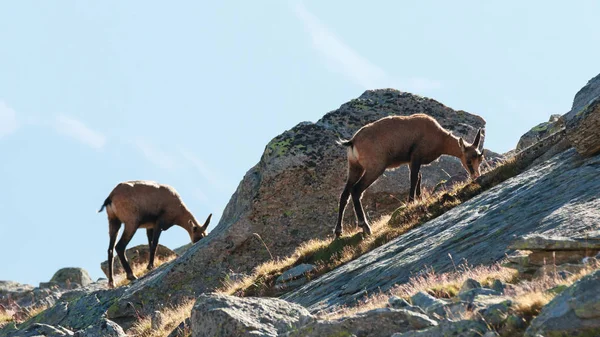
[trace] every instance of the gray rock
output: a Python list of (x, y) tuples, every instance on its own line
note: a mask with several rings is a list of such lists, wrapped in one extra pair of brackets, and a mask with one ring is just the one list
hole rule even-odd
[(125, 337), (127, 336), (121, 326), (114, 322), (110, 320), (106, 319), (102, 319), (101, 321), (84, 329), (75, 332), (74, 337)]
[(411, 297), (411, 300), (412, 304), (426, 310), (431, 307), (438, 305), (448, 303), (444, 301), (436, 298), (424, 292), (420, 291)]
[(426, 314), (424, 310), (420, 307), (411, 305), (410, 303), (403, 299), (399, 297), (395, 296), (391, 296), (388, 300), (388, 307), (395, 309), (404, 309), (423, 314)]
[(156, 311), (153, 312), (151, 318), (151, 327), (153, 330), (157, 330), (158, 329), (163, 325), (164, 321), (164, 316), (161, 311), (156, 310)]
[(175, 328), (167, 337), (189, 337), (191, 333), (191, 325), (189, 317), (188, 317)]
[(489, 324), (495, 327), (499, 327), (505, 323), (509, 316), (509, 311), (512, 305), (512, 300), (504, 300), (502, 302), (490, 305), (477, 311), (488, 325)]
[(386, 337), (395, 332), (408, 331), (418, 329), (422, 329), (437, 325), (437, 322), (422, 314), (403, 309), (381, 308), (333, 320), (321, 320), (310, 323), (296, 330), (284, 335), (288, 337), (310, 337), (333, 336), (357, 336)]
[(480, 283), (474, 279), (468, 278), (463, 284), (460, 289), (459, 292), (460, 293), (464, 293), (470, 290), (482, 287)]
[(59, 284), (61, 287), (69, 289), (73, 288), (75, 286), (72, 284), (76, 284), (80, 286), (86, 286), (94, 282), (93, 281), (86, 270), (82, 268), (67, 267), (59, 270), (54, 274), (50, 281), (52, 283)]
[(458, 298), (463, 301), (470, 302), (474, 302), (477, 297), (482, 296), (501, 296), (501, 293), (498, 292), (494, 290), (486, 288), (473, 288), (459, 293)]
[(584, 277), (569, 287), (558, 294), (552, 301), (542, 308), (540, 313), (531, 323), (525, 335), (531, 337), (538, 335), (551, 336), (596, 336), (600, 335), (600, 291), (600, 269)]
[(25, 329), (19, 330), (12, 333), (7, 336), (12, 337), (17, 337), (15, 336), (24, 337), (43, 336), (52, 337), (56, 337), (73, 336), (74, 334), (73, 332), (63, 327), (59, 326), (56, 327), (45, 324), (40, 323), (36, 323)]
[(397, 296), (391, 296), (388, 300), (388, 306), (395, 309), (401, 309), (412, 306), (412, 305), (405, 300), (404, 299)]
[[(147, 244), (142, 244), (126, 249), (125, 253), (130, 265), (147, 265), (149, 260), (149, 249)], [(158, 244), (157, 251), (156, 249), (155, 259), (160, 259), (164, 260), (173, 258), (177, 256), (177, 253), (165, 246)], [(113, 271), (114, 275), (119, 274), (124, 272), (123, 268), (119, 259), (115, 257), (113, 267)], [(108, 277), (108, 260), (102, 262), (100, 266), (105, 275)]]
[(304, 263), (287, 270), (283, 273), (276, 279), (276, 283), (281, 283), (290, 281), (299, 278), (312, 271), (316, 269), (316, 266), (309, 264), (304, 264)]
[(600, 98), (597, 99), (572, 118), (567, 125), (567, 137), (570, 142), (581, 155), (588, 157), (600, 153)]
[(191, 314), (191, 320), (192, 336), (277, 336), (310, 322), (314, 320), (311, 314), (303, 307), (283, 300), (272, 298), (255, 298), (251, 297), (241, 298), (214, 293), (200, 295), (197, 299)]
[(472, 337), (478, 337), (487, 336), (486, 334), (490, 331), (484, 323), (478, 321), (464, 320), (458, 321), (443, 321), (437, 326), (418, 331), (411, 331), (393, 334), (392, 337), (434, 337), (449, 336)]
[(506, 287), (506, 286), (501, 280), (495, 279), (492, 284), (491, 289), (501, 294), (504, 294)]
[(549, 120), (546, 122), (541, 123), (534, 127), (526, 133), (522, 135), (516, 147), (516, 151), (520, 151), (532, 145), (542, 139), (564, 128), (565, 124), (564, 120), (561, 115), (557, 114), (551, 116)]
[(586, 85), (577, 92), (574, 98), (571, 110), (562, 117), (568, 122), (573, 118), (591, 103), (595, 100), (600, 96), (600, 74), (593, 78), (588, 81)]
[(534, 250), (550, 251), (571, 250), (575, 251), (588, 250), (596, 250), (600, 249), (600, 241), (593, 239), (595, 238), (585, 239), (575, 239), (571, 237), (545, 235), (538, 233), (521, 236), (509, 245), (509, 248), (521, 250)]
[(467, 259), (471, 265), (488, 264), (504, 259), (507, 246), (517, 238), (527, 234), (542, 234), (546, 237), (567, 237), (590, 232), (590, 228), (595, 228), (600, 214), (600, 179), (594, 179), (600, 175), (600, 156), (582, 159), (573, 148), (539, 164), (460, 205), (440, 216), (406, 233), (394, 240), (282, 296), (283, 299), (302, 304), (312, 312), (327, 311), (339, 306), (350, 305), (362, 299), (365, 293), (387, 292), (397, 284), (407, 282), (411, 276), (427, 267), (432, 268), (438, 273), (448, 272), (454, 269), (451, 261), (445, 257), (450, 253), (455, 261)]

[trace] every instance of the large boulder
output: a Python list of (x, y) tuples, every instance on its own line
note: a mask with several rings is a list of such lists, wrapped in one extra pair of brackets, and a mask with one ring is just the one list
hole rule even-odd
[[(248, 274), (258, 265), (268, 260), (291, 254), (299, 244), (313, 238), (333, 237), (339, 197), (345, 181), (347, 168), (345, 148), (336, 144), (338, 138), (348, 138), (363, 125), (389, 115), (408, 115), (422, 111), (436, 118), (441, 125), (472, 142), (478, 129), (485, 126), (483, 118), (461, 111), (456, 111), (434, 100), (391, 89), (367, 91), (357, 99), (344, 104), (315, 123), (304, 122), (274, 138), (266, 147), (260, 161), (247, 172), (225, 209), (219, 223), (206, 238), (193, 245), (174, 262), (158, 268), (129, 286), (119, 307), (125, 308), (125, 303), (130, 303), (137, 308), (152, 311), (162, 303), (198, 295), (222, 286), (224, 278), (232, 272)], [(388, 172), (365, 193), (364, 204), (368, 216), (372, 219), (399, 206), (409, 188), (408, 169), (404, 167)], [(423, 186), (431, 188), (440, 181), (465, 170), (457, 158), (442, 156), (440, 160), (423, 169)], [(353, 212), (348, 210), (345, 225), (354, 223)]]
[(295, 329), (314, 320), (313, 316), (303, 307), (293, 303), (273, 298), (242, 298), (213, 293), (199, 295), (192, 310), (190, 321), (192, 330), (192, 336), (272, 336), (277, 336)]
[(58, 270), (53, 276), (50, 281), (51, 282), (59, 285), (64, 288), (80, 287), (84, 287), (90, 285), (93, 281), (86, 270), (82, 268), (70, 267), (66, 267)]
[[(147, 265), (149, 258), (149, 248), (147, 244), (141, 244), (130, 248), (125, 251), (125, 254), (131, 266), (132, 265)], [(179, 255), (172, 250), (160, 244), (158, 244), (155, 256), (155, 261), (159, 259), (164, 260), (169, 260)], [(124, 271), (119, 258), (115, 256), (113, 264), (113, 271), (114, 275), (124, 273)], [(101, 269), (108, 278), (108, 260), (101, 262)]]
[(526, 331), (526, 336), (534, 337), (542, 335), (545, 336), (600, 336), (600, 291), (600, 269), (593, 273), (584, 277), (563, 291), (549, 303), (543, 307), (540, 313), (531, 323), (529, 327)]

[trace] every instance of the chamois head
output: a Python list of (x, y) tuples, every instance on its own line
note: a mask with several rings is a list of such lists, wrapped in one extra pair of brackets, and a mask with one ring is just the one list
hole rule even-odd
[(192, 220), (189, 220), (189, 224), (190, 224), (192, 229), (191, 238), (193, 243), (195, 243), (207, 236), (206, 230), (210, 222), (212, 215), (213, 214), (209, 214), (209, 215), (205, 222), (203, 226), (200, 226)]
[(463, 137), (459, 138), (459, 145), (462, 151), (462, 155), (460, 159), (464, 168), (468, 171), (472, 179), (474, 179), (480, 176), (480, 171), (479, 167), (483, 160), (483, 153), (479, 150), (480, 144), (483, 149), (483, 145), (482, 136), (483, 130), (479, 129), (473, 143), (469, 145), (464, 142)]

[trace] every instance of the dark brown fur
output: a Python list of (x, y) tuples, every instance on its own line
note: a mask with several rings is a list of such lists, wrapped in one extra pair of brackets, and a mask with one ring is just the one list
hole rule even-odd
[[(148, 268), (150, 270), (154, 268), (154, 257), (161, 231), (166, 230), (174, 225), (178, 225), (186, 230), (190, 236), (191, 241), (195, 243), (207, 235), (206, 230), (210, 222), (212, 214), (209, 215), (203, 226), (200, 226), (179, 195), (173, 187), (151, 181), (126, 181), (118, 184), (111, 192), (98, 212), (102, 211), (106, 207), (109, 225), (109, 240), (108, 257), (109, 269), (109, 286), (114, 288), (113, 273), (113, 247), (115, 247), (120, 260), (129, 280), (136, 279), (124, 253), (127, 245), (130, 241), (138, 228), (146, 228), (150, 253)], [(119, 241), (115, 246), (116, 238), (122, 223), (126, 225)]]
[(414, 114), (410, 116), (390, 116), (366, 125), (356, 132), (352, 139), (339, 143), (348, 147), (348, 177), (344, 190), (340, 196), (338, 220), (335, 229), (335, 233), (338, 238), (342, 233), (342, 221), (344, 209), (351, 194), (359, 225), (367, 235), (371, 234), (371, 229), (365, 217), (360, 199), (364, 191), (388, 168), (394, 168), (404, 164), (409, 164), (411, 185), (409, 195), (409, 203), (421, 195), (420, 185), (421, 181), (420, 167), (436, 160), (443, 154), (455, 156), (460, 159), (463, 166), (474, 179), (479, 175), (479, 166), (483, 158), (478, 146), (484, 144), (481, 140), (482, 130), (480, 129), (472, 144), (466, 144), (462, 138), (455, 137), (451, 132), (445, 129), (433, 118), (424, 114)]

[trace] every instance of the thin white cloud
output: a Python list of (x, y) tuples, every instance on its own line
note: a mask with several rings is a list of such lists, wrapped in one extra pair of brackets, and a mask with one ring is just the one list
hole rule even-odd
[(182, 156), (192, 164), (195, 169), (199, 172), (201, 176), (205, 179), (218, 190), (222, 192), (230, 192), (232, 187), (230, 181), (224, 178), (206, 165), (201, 159), (189, 151), (181, 148), (180, 152)]
[(404, 91), (420, 91), (436, 89), (442, 86), (440, 81), (419, 77), (401, 79), (397, 79), (390, 76), (381, 68), (362, 56), (356, 51), (347, 45), (313, 14), (300, 1), (295, 3), (293, 9), (296, 15), (301, 21), (311, 37), (314, 48), (325, 57), (330, 68), (342, 74), (357, 84), (366, 89), (371, 89), (389, 87), (395, 87)]
[(0, 101), (0, 138), (1, 138), (15, 132), (19, 125), (17, 119), (16, 112), (11, 108), (3, 101)]
[(316, 16), (306, 9), (302, 2), (298, 2), (294, 7), (295, 14), (301, 20), (312, 39), (313, 45), (317, 51), (321, 53), (327, 60), (332, 68), (340, 72), (356, 83), (367, 89), (371, 89), (381, 85), (385, 80), (387, 76), (383, 70), (360, 55), (348, 46), (324, 25)]
[(174, 157), (139, 138), (134, 141), (136, 147), (141, 151), (144, 156), (148, 160), (155, 165), (163, 169), (170, 170), (174, 170), (177, 166), (177, 162)]
[(86, 126), (83, 122), (63, 115), (56, 116), (54, 123), (54, 128), (60, 133), (66, 135), (75, 139), (82, 143), (87, 145), (95, 149), (99, 149), (103, 148), (106, 142), (106, 137), (101, 133), (93, 130)]

